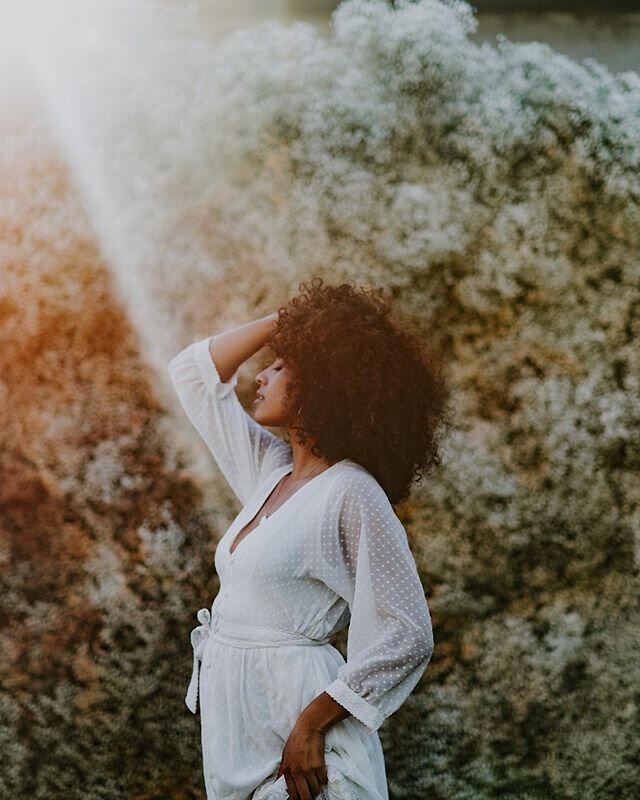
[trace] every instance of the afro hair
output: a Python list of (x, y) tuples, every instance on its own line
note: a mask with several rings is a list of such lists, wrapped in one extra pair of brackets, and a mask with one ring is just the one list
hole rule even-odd
[(420, 334), (412, 320), (391, 313), (391, 303), (381, 287), (354, 286), (351, 282), (338, 285), (323, 285), (323, 279), (315, 276), (311, 281), (299, 283), (299, 293), (278, 309), (277, 321), (267, 345), (277, 357), (282, 358), (293, 376), (286, 386), (285, 403), (297, 421), (293, 427), (298, 442), (304, 446), (312, 439), (311, 453), (332, 462), (349, 457), (365, 468), (377, 479), (393, 506), (408, 497), (412, 482), (441, 464), (440, 440), (450, 423), (449, 389), (443, 375), (442, 362)]

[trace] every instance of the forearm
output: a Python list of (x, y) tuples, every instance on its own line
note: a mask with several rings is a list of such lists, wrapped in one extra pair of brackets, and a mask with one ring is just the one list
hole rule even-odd
[(242, 363), (252, 356), (265, 345), (273, 330), (275, 321), (278, 315), (277, 311), (266, 316), (217, 334), (210, 342), (209, 351), (222, 381), (225, 382), (229, 380)]
[(350, 712), (338, 703), (329, 695), (324, 691), (310, 703), (303, 711), (298, 720), (299, 723), (304, 725), (311, 730), (315, 730), (325, 733), (334, 724), (350, 716)]

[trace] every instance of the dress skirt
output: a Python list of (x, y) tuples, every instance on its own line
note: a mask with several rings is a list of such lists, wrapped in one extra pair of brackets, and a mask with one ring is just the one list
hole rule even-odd
[[(263, 626), (238, 625), (224, 621), (214, 607), (210, 615), (208, 609), (201, 609), (197, 617), (204, 623), (192, 632), (194, 651), (194, 674), (188, 695), (192, 701), (199, 688), (203, 764), (207, 800), (285, 800), (289, 797), (284, 776), (275, 780), (286, 742), (301, 712), (335, 679), (338, 669), (345, 661), (340, 652), (329, 643), (309, 639), (301, 635)], [(328, 780), (317, 800), (388, 800), (383, 749), (377, 732), (370, 733), (359, 720), (351, 716), (334, 724), (325, 734), (325, 758)]]

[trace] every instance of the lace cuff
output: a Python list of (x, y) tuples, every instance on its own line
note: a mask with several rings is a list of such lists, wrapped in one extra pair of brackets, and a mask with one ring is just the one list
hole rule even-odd
[(323, 690), (328, 694), (342, 706), (346, 709), (358, 720), (366, 726), (368, 734), (373, 734), (380, 726), (384, 720), (384, 714), (370, 702), (366, 700), (355, 692), (341, 679), (337, 678), (327, 687)]
[(224, 397), (234, 390), (238, 379), (238, 372), (236, 371), (227, 382), (222, 382), (217, 369), (209, 351), (209, 343), (213, 336), (192, 343), (194, 358), (203, 381), (209, 392), (220, 398)]

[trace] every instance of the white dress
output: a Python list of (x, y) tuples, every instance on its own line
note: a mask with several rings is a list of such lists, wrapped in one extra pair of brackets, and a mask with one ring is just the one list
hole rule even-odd
[[(275, 780), (285, 743), (300, 713), (316, 697), (325, 691), (351, 714), (329, 728), (324, 738), (328, 781), (318, 798), (329, 800), (388, 800), (384, 755), (377, 729), (407, 698), (427, 667), (434, 645), (429, 609), (405, 531), (380, 484), (366, 468), (346, 458), (313, 477), (239, 542), (233, 554), (228, 551), (236, 535), (255, 515), (280, 479), (293, 469), (291, 447), (254, 420), (242, 407), (235, 391), (237, 372), (224, 384), (209, 353), (209, 337), (189, 345), (169, 362), (169, 376), (188, 418), (203, 439), (243, 508), (217, 545), (214, 561), (221, 587), (210, 608), (196, 612), (200, 625), (192, 630), (193, 672), (185, 702), (195, 714), (199, 694), (204, 776), (208, 800), (287, 800), (285, 776)], [(326, 640), (349, 623), (347, 660)]]

